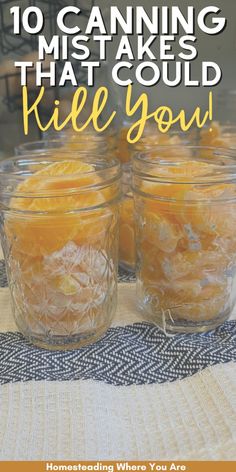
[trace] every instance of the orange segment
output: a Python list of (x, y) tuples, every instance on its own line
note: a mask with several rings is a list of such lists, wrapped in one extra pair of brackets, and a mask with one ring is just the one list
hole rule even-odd
[[(28, 253), (32, 255), (46, 254), (59, 249), (64, 246), (67, 242), (73, 240), (86, 239), (88, 233), (84, 234), (87, 227), (87, 215), (80, 213), (76, 213), (76, 210), (96, 206), (105, 202), (105, 197), (102, 192), (96, 190), (83, 193), (79, 192), (81, 187), (90, 184), (97, 183), (98, 177), (93, 175), (93, 166), (79, 161), (63, 161), (54, 163), (40, 170), (20, 184), (17, 189), (18, 192), (24, 192), (30, 196), (26, 198), (18, 197), (13, 198), (11, 204), (12, 208), (19, 210), (25, 210), (32, 213), (8, 217), (6, 224), (6, 230), (8, 235), (14, 243), (14, 249), (19, 252)], [(71, 187), (79, 190), (73, 194), (65, 196), (64, 191)], [(63, 191), (57, 196), (46, 196), (51, 191)], [(95, 220), (97, 214), (95, 210), (90, 213), (90, 224), (91, 222), (91, 213), (94, 214)], [(40, 194), (41, 190), (43, 192), (40, 197), (34, 195)], [(40, 212), (45, 213), (41, 215)], [(99, 229), (99, 222), (97, 229)]]
[(156, 245), (156, 247), (163, 251), (167, 253), (173, 252), (176, 248), (177, 244), (181, 237), (180, 231), (178, 229), (177, 225), (173, 224), (173, 222), (169, 221), (166, 217), (160, 216), (156, 213), (147, 211), (145, 215), (145, 228), (146, 236), (149, 242)]
[[(31, 196), (37, 194), (41, 197), (37, 199), (36, 210), (40, 208), (40, 204), (42, 204), (42, 212), (48, 207), (48, 211), (55, 210), (57, 206), (62, 210), (65, 204), (67, 208), (67, 202), (66, 205), (61, 197), (61, 199), (53, 198), (46, 198), (43, 192), (40, 196), (40, 191), (45, 192), (50, 190), (54, 190), (79, 189), (83, 186), (95, 183), (97, 183), (97, 179), (93, 174), (94, 167), (88, 164), (84, 163), (77, 161), (64, 161), (52, 163), (37, 171), (34, 175), (29, 177), (22, 183), (18, 185), (17, 192), (25, 193), (25, 198), (14, 199), (14, 205), (19, 209), (25, 209), (23, 208), (31, 209), (32, 201)], [(64, 197), (64, 200), (70, 202), (71, 197)]]

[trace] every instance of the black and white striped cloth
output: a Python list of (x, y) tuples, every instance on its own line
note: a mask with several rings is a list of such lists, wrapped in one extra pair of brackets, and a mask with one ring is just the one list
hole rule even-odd
[[(118, 386), (137, 385), (170, 382), (188, 377), (210, 366), (221, 363), (236, 362), (236, 321), (228, 321), (215, 330), (204, 334), (180, 335), (173, 337), (167, 337), (154, 325), (142, 322), (122, 327), (113, 327), (96, 343), (74, 351), (50, 351), (38, 348), (32, 345), (18, 332), (0, 333), (0, 384), (34, 380), (63, 381), (68, 380), (91, 379)], [(7, 283), (4, 262), (0, 262), (0, 287), (6, 287)], [(119, 280), (129, 282), (134, 280), (134, 276), (129, 274), (122, 270), (119, 275)]]

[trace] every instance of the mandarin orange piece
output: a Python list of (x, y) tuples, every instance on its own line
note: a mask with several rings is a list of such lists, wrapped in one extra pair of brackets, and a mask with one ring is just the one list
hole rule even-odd
[(145, 215), (144, 225), (145, 223), (145, 232), (147, 240), (161, 250), (167, 253), (175, 251), (177, 244), (181, 237), (181, 234), (179, 230), (177, 225), (176, 225), (168, 219), (153, 212), (147, 212)]
[[(83, 186), (90, 185), (98, 182), (98, 176), (94, 177), (92, 172), (94, 168), (90, 165), (79, 161), (63, 161), (53, 163), (38, 171), (18, 186), (16, 192), (24, 192), (27, 198), (12, 198), (11, 206), (17, 210), (22, 210), (22, 214), (13, 217), (9, 217), (6, 221), (6, 231), (8, 235), (14, 242), (14, 248), (19, 252), (28, 253), (34, 256), (40, 254), (44, 255), (61, 248), (69, 241), (88, 238), (86, 231), (88, 227), (87, 221), (88, 215), (76, 212), (87, 207), (95, 207), (106, 201), (102, 192), (96, 190), (84, 193), (80, 191)], [(64, 192), (72, 187), (73, 191), (65, 196)], [(93, 213), (96, 219), (96, 212), (95, 210), (90, 213), (90, 218)]]

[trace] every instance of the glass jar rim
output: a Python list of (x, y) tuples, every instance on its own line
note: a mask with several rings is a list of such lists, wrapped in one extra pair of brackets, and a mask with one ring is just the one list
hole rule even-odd
[(116, 128), (115, 124), (110, 124), (107, 128), (101, 131), (96, 131), (91, 123), (83, 130), (77, 131), (72, 128), (71, 125), (66, 125), (63, 129), (59, 130), (56, 130), (53, 128), (43, 132), (42, 135), (43, 137), (54, 139), (54, 137), (59, 136), (57, 137), (63, 136), (61, 137), (68, 136), (79, 136), (77, 137), (89, 136), (93, 135), (94, 136), (109, 137), (115, 135), (117, 131)]
[(223, 138), (226, 134), (228, 136), (232, 135), (236, 135), (236, 124), (228, 123), (230, 124), (224, 123), (226, 124), (220, 125), (220, 129), (223, 136)]
[[(67, 141), (62, 141), (67, 137), (65, 136), (59, 138), (53, 138), (55, 137), (23, 143), (15, 147), (14, 152), (15, 150), (15, 155), (21, 155), (33, 153), (44, 152), (49, 152), (54, 149), (60, 149), (67, 145)], [(110, 149), (111, 145), (104, 137), (95, 135), (92, 139), (95, 141), (95, 144), (101, 144), (103, 149)], [(78, 139), (73, 139), (71, 142), (73, 144), (87, 144), (89, 135), (86, 135), (86, 137), (78, 136)], [(78, 152), (85, 153), (89, 151), (85, 150), (80, 149), (77, 151), (72, 149), (70, 152)], [(68, 143), (70, 140), (70, 136), (68, 136)]]
[[(202, 185), (236, 181), (236, 149), (228, 148), (221, 148), (210, 146), (200, 146), (180, 144), (176, 145), (157, 145), (152, 148), (142, 152), (135, 153), (132, 160), (133, 174), (142, 178), (155, 182), (177, 184), (195, 184)], [(188, 179), (186, 181), (186, 172), (188, 164), (193, 161), (205, 164), (209, 164), (205, 168), (205, 172), (202, 172), (204, 167), (199, 166), (199, 173), (196, 167), (195, 174), (191, 176), (191, 172), (187, 175)], [(166, 168), (178, 169), (179, 173), (162, 172)], [(181, 150), (187, 153), (181, 156)], [(168, 156), (168, 150), (173, 154)], [(182, 165), (183, 173), (180, 172)], [(179, 155), (175, 152), (179, 150)], [(205, 153), (209, 154), (208, 158)]]
[[(39, 198), (44, 198), (68, 196), (87, 192), (93, 190), (101, 190), (113, 184), (121, 179), (121, 166), (119, 161), (116, 157), (89, 153), (89, 156), (83, 156), (80, 160), (77, 155), (70, 153), (70, 157), (66, 159), (57, 158), (49, 153), (36, 155), (30, 154), (11, 157), (0, 161), (0, 192), (4, 197)], [(63, 175), (48, 176), (44, 174), (37, 174), (38, 166), (42, 164), (41, 170), (52, 163), (79, 162), (91, 165), (92, 169), (75, 173), (70, 173)], [(25, 189), (23, 191), (17, 190), (17, 186), (27, 180), (27, 177), (34, 177), (36, 178), (35, 183), (39, 182), (47, 178), (47, 183), (58, 182), (58, 179), (63, 182), (67, 182), (71, 181), (75, 184), (76, 176), (80, 178), (80, 185), (59, 189), (42, 189), (34, 191)], [(87, 183), (86, 178), (98, 175), (100, 177), (99, 181)], [(26, 168), (31, 165), (31, 174)], [(32, 172), (35, 166), (36, 172)], [(81, 182), (85, 178), (85, 182)]]

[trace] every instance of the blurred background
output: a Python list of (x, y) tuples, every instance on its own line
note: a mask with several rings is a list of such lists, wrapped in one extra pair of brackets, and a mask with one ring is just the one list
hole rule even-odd
[[(14, 37), (12, 33), (12, 17), (9, 13), (10, 8), (16, 5), (15, 0), (0, 0), (0, 18), (1, 24), (0, 43), (0, 156), (2, 157), (13, 153), (14, 147), (23, 142), (39, 139), (39, 131), (31, 124), (29, 136), (25, 137), (23, 133), (19, 72), (14, 67), (14, 61), (23, 59), (33, 61), (37, 59), (36, 51), (38, 42), (28, 36)], [(214, 98), (214, 119), (223, 123), (227, 122), (236, 123), (236, 86), (235, 82), (236, 72), (236, 0), (224, 0), (213, 4), (221, 8), (221, 16), (227, 17), (227, 26), (223, 33), (215, 36), (209, 36), (196, 29), (198, 57), (193, 63), (193, 70), (194, 78), (199, 79), (201, 75), (201, 61), (214, 61), (222, 68), (223, 76), (221, 83), (213, 88)], [(196, 87), (192, 88), (186, 88), (182, 86), (170, 88), (160, 82), (158, 85), (144, 90), (150, 94), (150, 103), (156, 105), (167, 104), (177, 111), (180, 107), (185, 109), (190, 113), (198, 105), (207, 108), (209, 88)], [(122, 10), (127, 6), (127, 2), (121, 0), (114, 2), (107, 0), (86, 0), (82, 1), (62, 0), (40, 1), (24, 0), (19, 3), (22, 9), (30, 5), (35, 5), (41, 7), (46, 17), (45, 32), (50, 36), (58, 33), (54, 20), (57, 11), (65, 5), (75, 5), (83, 10), (83, 20), (86, 25), (86, 19), (93, 4), (100, 6), (105, 19), (109, 22), (109, 7), (114, 4)], [(97, 74), (96, 86), (103, 84), (109, 86), (111, 98), (108, 104), (118, 110), (118, 121), (116, 125), (120, 127), (125, 117), (123, 113), (125, 94), (125, 89), (114, 84), (111, 79), (112, 68), (115, 63), (114, 57), (118, 46), (119, 36), (115, 36), (110, 44), (107, 61)], [(59, 90), (55, 88), (48, 88), (42, 112), (46, 118), (50, 111), (54, 98), (60, 98), (63, 102), (63, 109), (66, 116), (70, 109), (70, 99), (75, 90), (68, 87)], [(212, 3), (201, 0), (179, 0), (178, 5), (184, 13), (187, 6), (192, 5), (196, 8), (196, 14), (204, 7)], [(176, 5), (176, 2), (162, 1), (157, 2), (146, 0), (143, 4), (148, 12), (153, 5), (168, 6)], [(136, 82), (134, 86), (134, 99), (145, 89)], [(32, 100), (37, 91), (29, 77), (29, 86)], [(128, 5), (137, 6), (141, 4), (139, 0), (129, 0)], [(135, 35), (131, 40), (135, 51), (136, 40)], [(96, 61), (97, 50), (94, 49), (92, 56)], [(79, 80), (82, 85), (84, 78), (82, 72)], [(180, 47), (176, 45), (173, 51), (178, 53)], [(91, 101), (93, 92), (90, 88)], [(80, 25), (82, 20), (80, 16)]]

